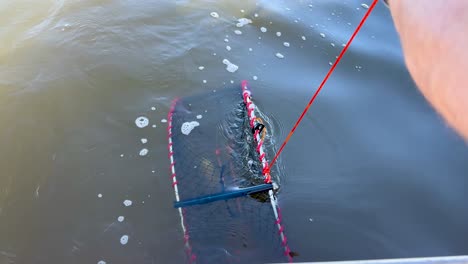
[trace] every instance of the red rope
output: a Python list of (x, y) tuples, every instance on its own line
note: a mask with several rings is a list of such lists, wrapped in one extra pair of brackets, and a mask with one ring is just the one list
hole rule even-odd
[(288, 142), (305, 115), (308, 111), (317, 96), (338, 64), (343, 56), (346, 52), (351, 43), (374, 8), (378, 1), (379, 0), (374, 0), (372, 4), (362, 19), (345, 46), (336, 60), (330, 69), (320, 85), (314, 94), (291, 130), (283, 143), (271, 162), (269, 167), (272, 167), (276, 161), (278, 157)]

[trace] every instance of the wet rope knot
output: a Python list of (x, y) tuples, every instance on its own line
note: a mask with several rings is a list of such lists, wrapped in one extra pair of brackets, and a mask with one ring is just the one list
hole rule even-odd
[(265, 183), (271, 183), (270, 167), (267, 164), (267, 166), (263, 168), (262, 172), (265, 178)]

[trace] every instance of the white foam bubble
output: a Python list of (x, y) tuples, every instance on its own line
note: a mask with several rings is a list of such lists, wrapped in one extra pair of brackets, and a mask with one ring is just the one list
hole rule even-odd
[(370, 8), (369, 7), (367, 4), (363, 3), (362, 2), (361, 6), (366, 9)]
[(161, 119), (161, 123), (167, 123), (167, 120), (165, 119)]
[(226, 70), (229, 72), (233, 73), (237, 71), (239, 67), (236, 65), (232, 63), (228, 60), (227, 59), (223, 59), (222, 63), (226, 65)]
[(265, 33), (266, 31), (267, 33), (267, 28), (263, 27), (260, 28), (261, 32)]
[(124, 216), (118, 216), (117, 220), (119, 221), (117, 222), (123, 222), (125, 218)]
[(126, 245), (128, 243), (128, 239), (129, 239), (128, 235), (124, 235), (120, 238), (120, 242), (122, 245)]
[(242, 31), (240, 30), (234, 30), (234, 33), (237, 35), (241, 35), (242, 33)]
[(242, 27), (248, 24), (252, 23), (252, 20), (245, 18), (239, 18), (237, 21), (239, 22), (235, 25), (238, 27)]
[(189, 135), (194, 128), (200, 125), (199, 122), (195, 121), (190, 121), (192, 122), (186, 122), (182, 124), (181, 128), (181, 132), (185, 135)]
[(130, 200), (126, 200), (122, 203), (127, 207), (132, 205), (132, 201)]
[(253, 76), (253, 80), (257, 80), (259, 78), (257, 76)]
[(154, 111), (156, 110), (156, 107), (152, 106), (154, 107), (151, 107), (151, 110)]
[(231, 48), (228, 44), (226, 47), (227, 52), (228, 51), (232, 50), (231, 49)]
[(219, 18), (219, 14), (216, 12), (211, 12), (210, 15), (214, 18)]
[(197, 115), (196, 118), (198, 119), (202, 119), (202, 115)]
[(281, 32), (276, 32), (276, 34), (279, 38), (282, 34)]
[(285, 42), (282, 44), (286, 47), (290, 47), (290, 43), (289, 42)]
[(205, 67), (203, 66), (199, 66), (198, 69), (200, 70), (204, 70)]
[(139, 155), (142, 156), (146, 156), (148, 153), (149, 152), (148, 149), (144, 148), (140, 150)]
[(320, 33), (320, 35), (323, 39), (324, 38), (327, 36), (323, 33)]
[(144, 116), (139, 116), (141, 117), (137, 117), (135, 121), (136, 126), (140, 128), (144, 128), (144, 127), (148, 126), (149, 122), (149, 119)]
[(306, 39), (306, 37), (305, 36), (300, 37), (303, 38), (301, 39), (305, 41)]
[(107, 263), (103, 260), (101, 260), (96, 263), (98, 264), (105, 264)]
[(102, 198), (102, 194), (100, 192), (98, 195), (98, 198)]
[(276, 53), (276, 57), (280, 58), (281, 59), (285, 58), (284, 57), (284, 55), (280, 53)]
[(224, 42), (228, 43), (226, 42), (229, 42), (229, 39), (225, 38), (224, 41)]
[(142, 144), (146, 144), (148, 142), (147, 138), (141, 138), (140, 140)]

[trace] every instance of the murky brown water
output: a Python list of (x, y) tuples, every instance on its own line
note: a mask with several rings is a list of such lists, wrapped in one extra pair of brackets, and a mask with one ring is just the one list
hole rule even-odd
[[(171, 207), (174, 196), (169, 179), (164, 118), (172, 98), (220, 88), (249, 78), (257, 101), (265, 112), (280, 124), (277, 141), (282, 140), (311, 96), (366, 10), (359, 1), (312, 0), (308, 1), (96, 1), (20, 1), (0, 1), (0, 263), (96, 263), (101, 260), (111, 263), (180, 263), (184, 262), (183, 241), (177, 211)], [(379, 4), (349, 50), (284, 152), (281, 161), (285, 168), (279, 200), (283, 210), (283, 220), (291, 248), (299, 254), (295, 261), (337, 260), (467, 254), (468, 220), (468, 151), (464, 142), (444, 124), (419, 94), (405, 68), (397, 37), (387, 9)], [(136, 128), (134, 121), (140, 114), (150, 117), (150, 127)], [(237, 18), (251, 18), (254, 22), (241, 28), (242, 35), (235, 34)], [(227, 72), (222, 61), (226, 58), (240, 67), (235, 73)], [(130, 236), (127, 245), (119, 243), (123, 235)], [(149, 149), (148, 155), (139, 157), (141, 148)], [(134, 203), (126, 208), (123, 203), (127, 199)], [(219, 18), (210, 17), (210, 12), (218, 12)], [(284, 59), (276, 58), (275, 53), (283, 53)], [(141, 144), (141, 138), (147, 138), (149, 143)]]

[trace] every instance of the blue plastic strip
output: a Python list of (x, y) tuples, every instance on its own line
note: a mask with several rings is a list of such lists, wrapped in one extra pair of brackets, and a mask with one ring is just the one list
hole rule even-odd
[(243, 188), (237, 190), (226, 192), (217, 193), (199, 197), (192, 199), (185, 200), (177, 202), (174, 202), (174, 207), (176, 208), (204, 204), (216, 201), (229, 199), (236, 198), (256, 193), (273, 189), (272, 184), (262, 184), (259, 185)]

